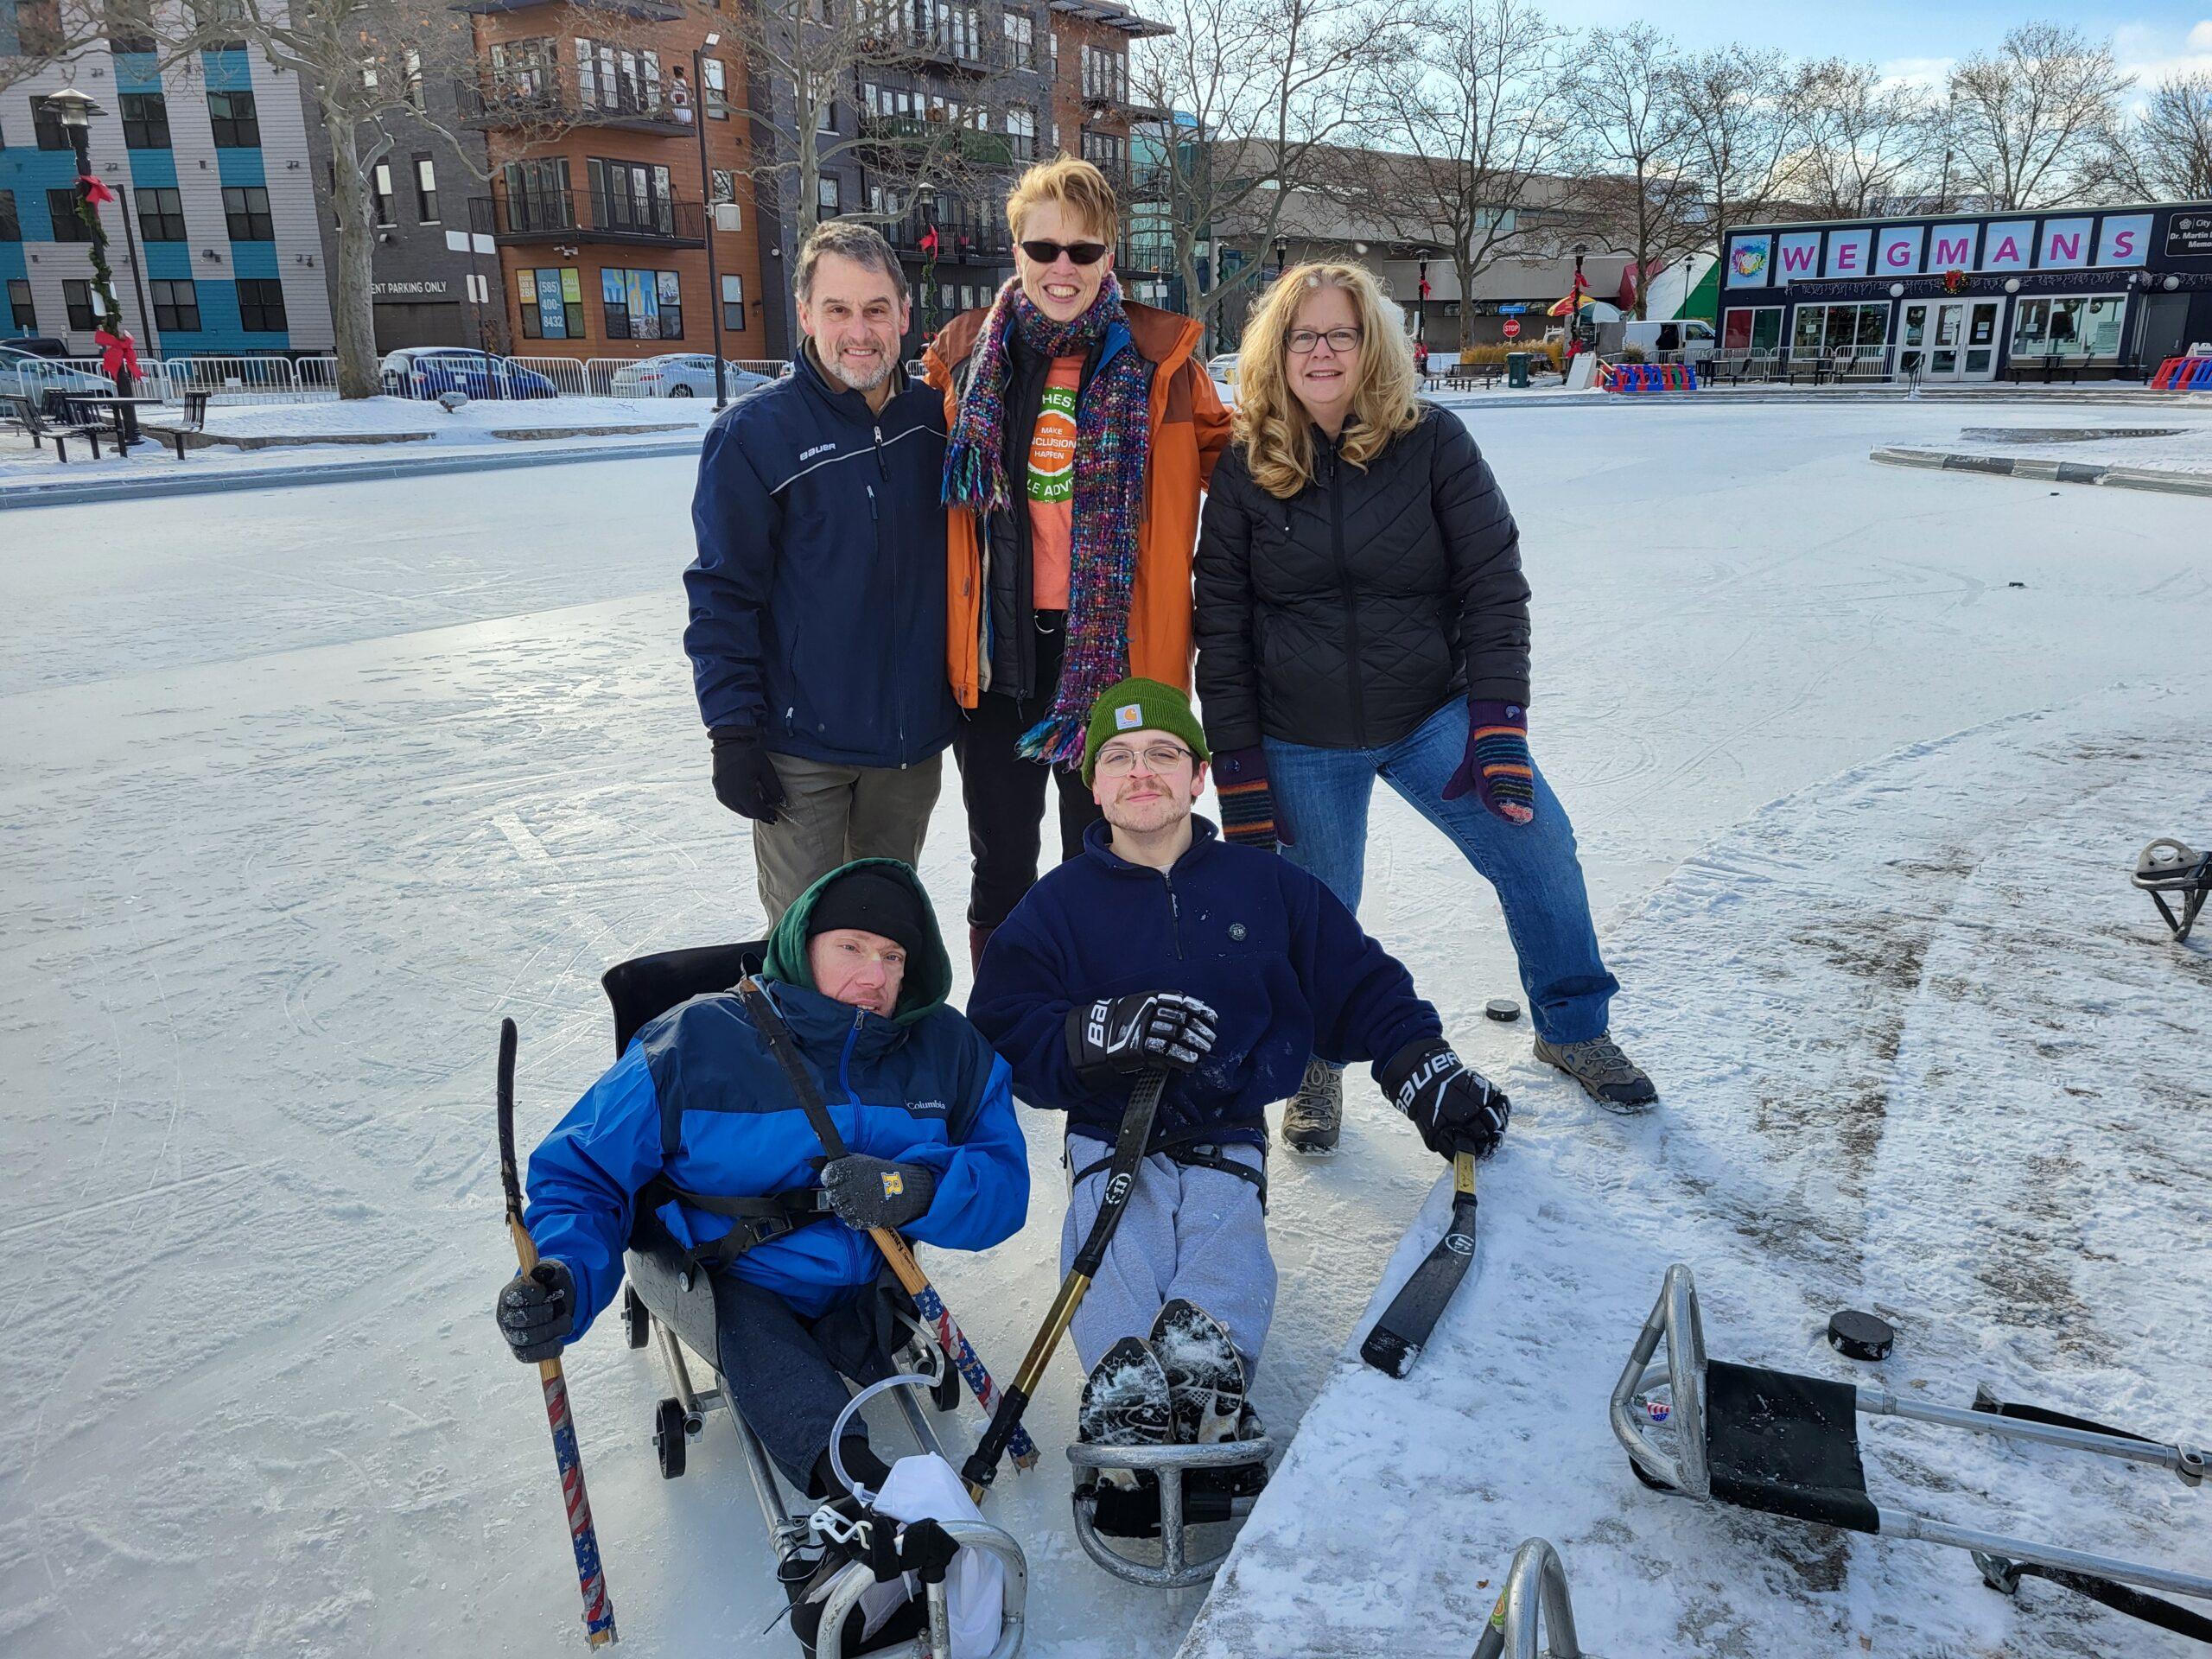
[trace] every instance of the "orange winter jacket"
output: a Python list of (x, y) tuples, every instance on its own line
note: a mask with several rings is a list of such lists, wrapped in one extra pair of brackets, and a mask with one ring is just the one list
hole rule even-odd
[[(1190, 690), (1192, 656), (1192, 571), (1200, 495), (1209, 484), (1216, 462), (1230, 443), (1230, 420), (1205, 367), (1194, 356), (1202, 332), (1196, 320), (1134, 302), (1124, 303), (1132, 343), (1155, 366), (1150, 397), (1149, 471), (1130, 613), (1129, 672)], [(948, 510), (948, 674), (956, 699), (964, 709), (976, 707), (987, 676), (982, 651), (985, 585), (976, 516), (966, 507)], [(977, 308), (953, 318), (924, 352), (928, 380), (943, 393), (948, 426), (957, 418), (961, 370), (974, 350), (988, 311)], [(1009, 467), (1022, 465), (1021, 457), (1009, 457)]]

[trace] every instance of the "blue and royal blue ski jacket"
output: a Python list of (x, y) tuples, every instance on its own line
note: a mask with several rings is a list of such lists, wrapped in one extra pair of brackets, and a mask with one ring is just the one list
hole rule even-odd
[(906, 766), (934, 755), (950, 743), (957, 715), (945, 671), (946, 520), (940, 497), (945, 435), (940, 397), (925, 386), (902, 388), (874, 413), (861, 394), (828, 380), (809, 350), (801, 350), (788, 377), (740, 402), (711, 426), (704, 442), (692, 510), (698, 554), (683, 575), (690, 611), (684, 640), (706, 727), (757, 729), (770, 750), (838, 765), (869, 767)]
[(1125, 994), (1169, 989), (1199, 997), (1218, 1015), (1216, 1046), (1198, 1067), (1171, 1072), (1160, 1100), (1152, 1141), (1204, 1140), (1220, 1144), (1266, 1144), (1263, 1108), (1297, 1092), (1308, 1057), (1384, 1064), (1411, 1041), (1442, 1035), (1436, 1010), (1416, 995), (1409, 976), (1322, 883), (1277, 854), (1225, 843), (1210, 822), (1193, 817), (1194, 843), (1167, 873), (1128, 862), (1111, 852), (1109, 825), (1091, 824), (1080, 857), (1064, 862), (1038, 882), (989, 938), (969, 1003), (969, 1017), (1012, 1065), (1015, 1090), (1029, 1104), (1067, 1112), (1071, 1131), (1113, 1141), (1135, 1080), (1129, 1076), (1097, 1088), (1076, 1071), (1065, 1037), (1071, 1007)]
[[(541, 1255), (563, 1259), (576, 1281), (578, 1337), (619, 1290), (637, 1194), (658, 1175), (679, 1191), (723, 1198), (765, 1197), (818, 1184), (823, 1150), (778, 1063), (734, 991), (697, 996), (643, 1026), (620, 1059), (591, 1087), (530, 1157), (525, 1222)], [(969, 1022), (941, 1001), (950, 969), (934, 945), (936, 990), (890, 1020), (839, 1002), (778, 974), (772, 949), (766, 983), (850, 1152), (925, 1166), (937, 1178), (929, 1211), (900, 1230), (916, 1243), (975, 1251), (1002, 1242), (1021, 1228), (1028, 1199), (1028, 1160), (1011, 1098), (1008, 1067)], [(831, 1216), (752, 1248), (728, 1270), (780, 1296), (804, 1316), (815, 1318), (878, 1279), (884, 1260), (871, 1238)], [(679, 1243), (700, 1250), (728, 1232), (732, 1222), (671, 1198), (655, 1211)], [(804, 913), (810, 891), (779, 926), (801, 943), (784, 953), (803, 979)]]

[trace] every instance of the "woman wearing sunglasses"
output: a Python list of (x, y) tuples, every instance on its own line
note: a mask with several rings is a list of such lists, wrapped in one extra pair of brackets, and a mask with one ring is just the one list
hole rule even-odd
[[(1370, 801), (1378, 775), (1444, 833), (1497, 891), (1535, 1018), (1536, 1052), (1612, 1110), (1639, 1111), (1656, 1097), (1650, 1081), (1609, 1038), (1607, 1005), (1618, 987), (1599, 956), (1571, 824), (1529, 753), (1529, 601), (1513, 518), (1470, 433), (1455, 416), (1420, 400), (1401, 314), (1370, 273), (1353, 266), (1306, 264), (1279, 279), (1251, 315), (1241, 343), (1235, 448), (1223, 461), (1206, 502), (1196, 577), (1197, 678), (1228, 838), (1280, 849), (1357, 911)], [(1339, 1073), (1316, 1059), (1285, 1115), (1285, 1140), (1305, 1151), (1334, 1147), (1342, 1113)]]
[(1075, 857), (1097, 811), (1079, 775), (1089, 712), (1099, 692), (1134, 674), (1188, 690), (1192, 647), (1190, 580), (1200, 493), (1229, 438), (1228, 417), (1196, 353), (1202, 333), (1195, 320), (1124, 301), (1112, 273), (1119, 213), (1110, 185), (1094, 165), (1066, 156), (1028, 169), (1006, 203), (1018, 270), (989, 306), (956, 316), (925, 353), (930, 381), (944, 393), (950, 431), (943, 493), (949, 513), (948, 664), (951, 687), (965, 715), (954, 738), (974, 860), (969, 916), (972, 957), (1037, 878), (1048, 773), (1057, 781), (1061, 858)]

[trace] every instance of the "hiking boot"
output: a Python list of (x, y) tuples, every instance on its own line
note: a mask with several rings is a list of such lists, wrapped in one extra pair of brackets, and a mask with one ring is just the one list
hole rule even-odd
[(1648, 1076), (1629, 1058), (1607, 1033), (1583, 1042), (1554, 1045), (1539, 1036), (1535, 1040), (1535, 1057), (1571, 1076), (1593, 1100), (1607, 1109), (1624, 1116), (1641, 1112), (1656, 1100), (1656, 1090)]
[(1282, 1138), (1295, 1151), (1310, 1154), (1328, 1153), (1337, 1148), (1340, 1136), (1342, 1109), (1342, 1070), (1318, 1058), (1309, 1059), (1298, 1093), (1286, 1104), (1282, 1119)]

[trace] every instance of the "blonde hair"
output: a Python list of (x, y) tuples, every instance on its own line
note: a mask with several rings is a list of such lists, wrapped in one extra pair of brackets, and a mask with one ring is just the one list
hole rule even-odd
[(1050, 161), (1032, 165), (1021, 176), (1007, 199), (1006, 213), (1011, 233), (1017, 241), (1021, 238), (1023, 220), (1030, 210), (1051, 201), (1099, 233), (1101, 238), (1110, 249), (1118, 242), (1119, 216), (1117, 200), (1113, 188), (1099, 168), (1087, 161), (1063, 154)]
[(1351, 297), (1362, 333), (1359, 377), (1342, 436), (1341, 458), (1361, 469), (1420, 420), (1414, 362), (1399, 309), (1371, 272), (1358, 266), (1315, 262), (1293, 267), (1274, 283), (1246, 322), (1237, 362), (1235, 435), (1244, 449), (1249, 470), (1260, 486), (1279, 499), (1292, 499), (1306, 487), (1313, 475), (1313, 423), (1290, 388), (1287, 372), (1287, 339), (1304, 300), (1323, 289), (1340, 289)]

